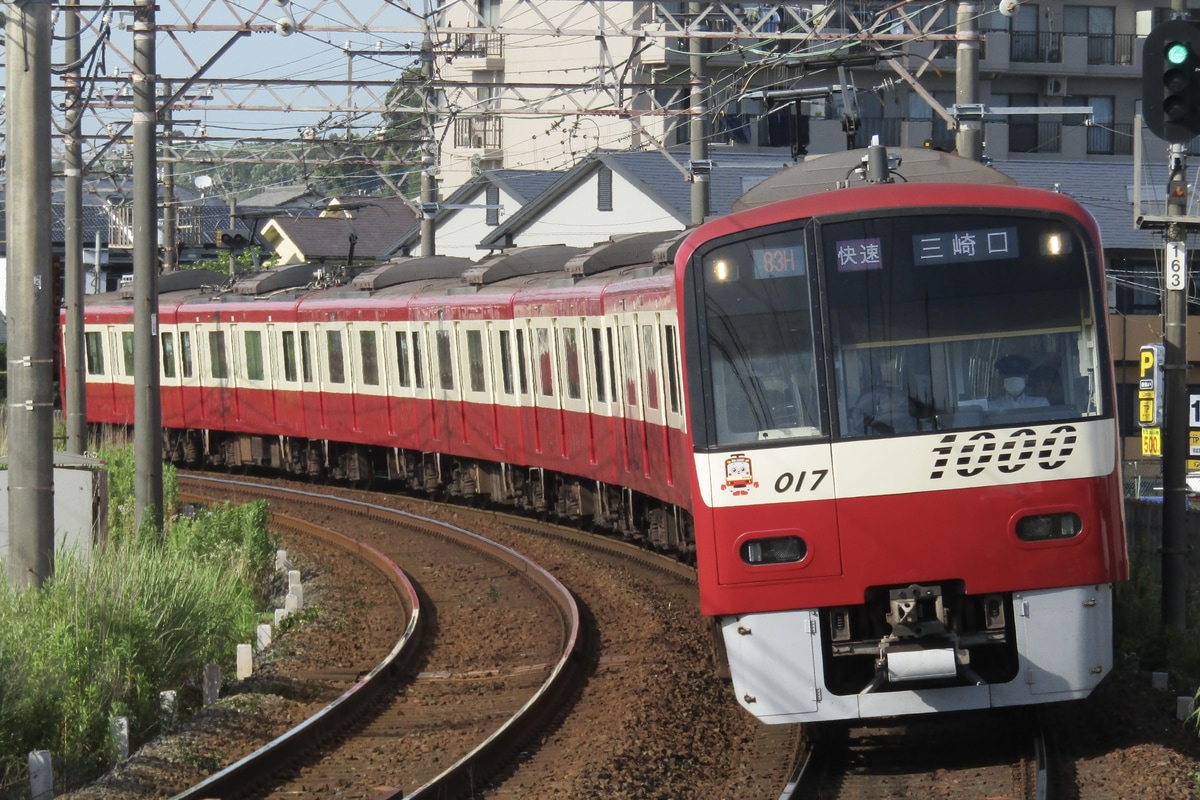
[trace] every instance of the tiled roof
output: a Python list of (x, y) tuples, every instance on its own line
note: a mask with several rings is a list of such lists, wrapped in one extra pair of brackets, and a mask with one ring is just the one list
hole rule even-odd
[(354, 252), (355, 260), (374, 259), (388, 243), (396, 239), (398, 232), (408, 231), (417, 221), (416, 215), (403, 198), (347, 198), (339, 201), (339, 205), (330, 205), (329, 209), (344, 208), (345, 215), (317, 217), (274, 217), (275, 222), (309, 260), (332, 259), (344, 259), (348, 256), (351, 235), (355, 235)]

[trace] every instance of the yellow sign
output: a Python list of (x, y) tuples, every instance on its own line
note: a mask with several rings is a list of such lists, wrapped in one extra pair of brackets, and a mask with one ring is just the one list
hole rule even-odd
[(1156, 404), (1153, 392), (1150, 392), (1148, 398), (1139, 399), (1139, 422), (1143, 424), (1149, 424), (1155, 421)]
[(1189, 459), (1187, 462), (1187, 470), (1190, 472), (1200, 471), (1200, 459)]
[(1150, 456), (1162, 456), (1161, 443), (1161, 428), (1142, 428), (1142, 449), (1143, 455)]

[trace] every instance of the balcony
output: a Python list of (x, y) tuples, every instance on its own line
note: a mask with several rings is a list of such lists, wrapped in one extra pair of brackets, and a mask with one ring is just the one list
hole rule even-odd
[(456, 148), (490, 151), (499, 151), (502, 146), (502, 117), (459, 117), (454, 120), (454, 144)]
[(457, 62), (461, 69), (475, 71), (498, 71), (504, 69), (503, 37), (499, 33), (481, 32), (454, 33), (453, 38), (453, 49), (448, 57)]

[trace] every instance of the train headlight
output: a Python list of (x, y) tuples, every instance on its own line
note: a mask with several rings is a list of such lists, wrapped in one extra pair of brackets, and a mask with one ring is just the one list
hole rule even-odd
[(738, 267), (736, 263), (726, 258), (721, 257), (712, 259), (709, 264), (710, 272), (712, 279), (719, 283), (723, 283), (737, 280), (739, 273)]
[(807, 546), (803, 539), (796, 536), (785, 536), (768, 538), (748, 540), (741, 545), (740, 552), (741, 557), (744, 562), (751, 565), (764, 565), (800, 562), (807, 555)]
[(1064, 231), (1056, 231), (1042, 235), (1040, 242), (1040, 247), (1041, 255), (1050, 256), (1060, 256), (1070, 253), (1073, 249), (1073, 245), (1071, 237)]
[(1048, 514), (1025, 517), (1017, 522), (1016, 531), (1018, 538), (1024, 541), (1034, 542), (1067, 539), (1077, 536), (1082, 531), (1082, 520), (1077, 514), (1069, 513)]

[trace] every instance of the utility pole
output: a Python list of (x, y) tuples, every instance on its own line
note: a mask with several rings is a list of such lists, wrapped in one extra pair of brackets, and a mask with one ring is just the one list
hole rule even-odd
[(157, 122), (155, 23), (155, 0), (136, 0), (134, 23), (134, 57), (132, 79), (134, 101), (133, 122), (133, 172), (134, 366), (135, 401), (134, 405), (135, 519), (139, 532), (145, 525), (161, 532), (163, 520), (162, 442), (158, 334), (158, 273)]
[(1163, 474), (1162, 589), (1162, 625), (1181, 631), (1186, 629), (1187, 564), (1189, 553), (1185, 524), (1187, 506), (1186, 477), (1190, 421), (1187, 384), (1187, 298), (1190, 281), (1186, 243), (1187, 232), (1197, 226), (1197, 218), (1188, 215), (1189, 194), (1187, 179), (1186, 144), (1200, 133), (1200, 26), (1186, 19), (1184, 0), (1172, 0), (1173, 18), (1151, 30), (1143, 45), (1143, 110), (1147, 127), (1170, 145), (1165, 216), (1141, 223), (1163, 227), (1165, 240), (1162, 349), (1164, 366), (1162, 458)]
[[(1165, 370), (1165, 415), (1167, 434), (1163, 439), (1162, 615), (1164, 625), (1181, 631), (1186, 628), (1187, 548), (1185, 525), (1187, 509), (1186, 480), (1186, 462), (1188, 450), (1188, 403), (1186, 377), (1188, 364), (1186, 354), (1188, 277), (1186, 243), (1187, 226), (1181, 221), (1168, 221), (1165, 227), (1165, 291), (1163, 301), (1164, 326), (1163, 335)], [(1172, 143), (1170, 149), (1170, 176), (1168, 181), (1166, 214), (1168, 218), (1185, 216), (1188, 196), (1186, 157), (1183, 143)]]
[(9, 3), (6, 8), (6, 91), (7, 239), (8, 421), (9, 463), (8, 478), (9, 584), (16, 589), (40, 587), (54, 575), (52, 336), (54, 316), (50, 237), (51, 201), (50, 105), (51, 11), (49, 0), (31, 0), (20, 5)]
[[(979, 56), (978, 3), (968, 0), (961, 0), (957, 7), (956, 29), (958, 38), (956, 57), (956, 105), (963, 107), (978, 104)], [(982, 120), (969, 119), (960, 121), (956, 133), (956, 149), (959, 156), (976, 161), (982, 161)]]
[(64, 284), (65, 304), (64, 357), (67, 451), (79, 455), (84, 453), (87, 445), (86, 390), (83, 319), (85, 269), (82, 252), (82, 168), (81, 121), (84, 108), (83, 88), (80, 79), (80, 27), (78, 13), (79, 0), (68, 0), (64, 19), (65, 47), (64, 53), (68, 68), (64, 77), (67, 90), (64, 140), (65, 156), (64, 183), (64, 245), (65, 267)]
[(433, 43), (427, 31), (422, 40), (420, 55), (423, 82), (422, 109), (421, 180), (420, 208), (421, 214), (420, 230), (421, 256), (428, 257), (436, 254), (435, 233), (435, 219), (437, 212), (436, 170), (437, 166), (436, 143), (434, 135), (436, 92), (434, 80)]
[[(175, 158), (164, 158), (163, 170), (162, 239), (163, 271), (170, 272), (178, 269), (178, 206), (175, 190)], [(168, 155), (173, 155), (173, 119), (170, 105), (163, 107), (162, 116), (164, 147)], [(172, 93), (171, 83), (167, 82), (164, 86), (164, 96), (169, 98)]]
[[(689, 122), (691, 201), (691, 223), (697, 225), (703, 223), (710, 210), (710, 178), (712, 165), (709, 159), (707, 121), (707, 96), (708, 84), (706, 59), (709, 39), (693, 36), (688, 38), (690, 77), (690, 111)], [(702, 3), (692, 1), (689, 5), (690, 28), (695, 28), (699, 24)]]

